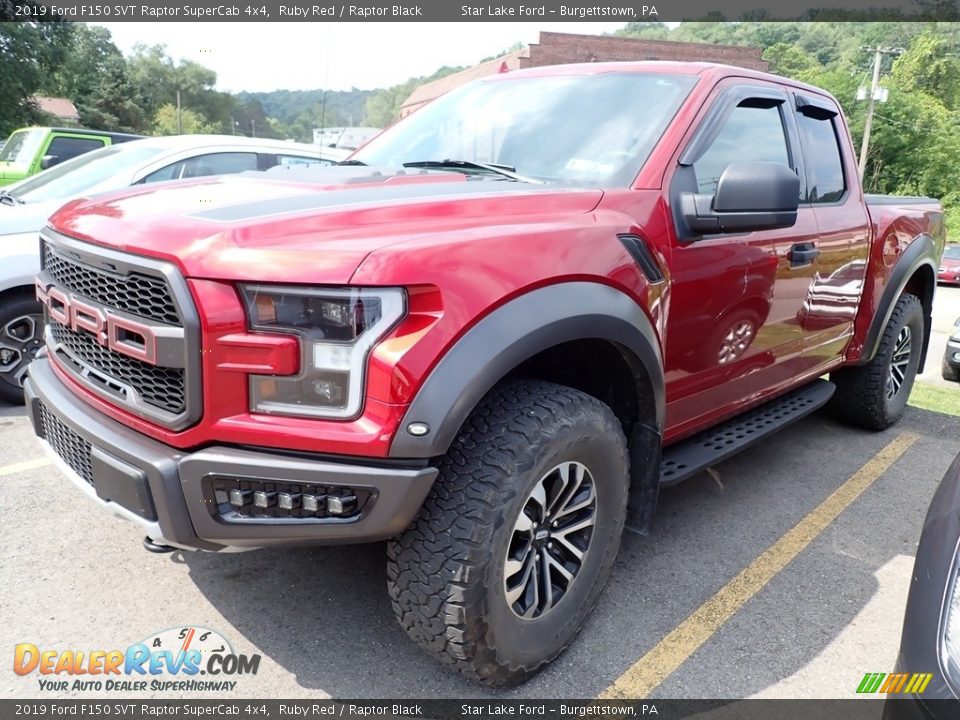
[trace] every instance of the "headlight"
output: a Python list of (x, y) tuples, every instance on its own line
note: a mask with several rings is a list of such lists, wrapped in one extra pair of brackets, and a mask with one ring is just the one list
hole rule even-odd
[(296, 286), (246, 285), (241, 288), (251, 329), (297, 334), (301, 342), (301, 370), (297, 376), (287, 377), (254, 375), (250, 377), (250, 409), (255, 412), (313, 417), (350, 418), (359, 414), (362, 405), (365, 368), (369, 351), (405, 314), (405, 292), (397, 288), (361, 289), (357, 288), (329, 289)]

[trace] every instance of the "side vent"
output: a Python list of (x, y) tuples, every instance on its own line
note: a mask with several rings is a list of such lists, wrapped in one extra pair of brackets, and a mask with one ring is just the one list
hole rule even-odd
[(646, 243), (641, 237), (631, 234), (620, 234), (618, 238), (645, 275), (648, 280), (652, 283), (664, 282), (664, 276), (662, 270), (654, 258)]

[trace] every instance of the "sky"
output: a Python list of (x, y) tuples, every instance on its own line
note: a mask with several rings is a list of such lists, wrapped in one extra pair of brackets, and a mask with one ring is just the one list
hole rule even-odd
[(600, 35), (621, 28), (624, 22), (494, 23), (463, 22), (457, 23), (347, 23), (293, 22), (257, 23), (160, 22), (156, 23), (99, 23), (111, 31), (115, 45), (127, 55), (136, 43), (166, 45), (171, 58), (193, 60), (217, 72), (217, 89), (230, 92), (316, 89), (345, 90), (382, 88), (401, 83), (413, 76), (429, 75), (443, 65), (472, 65), (517, 43), (536, 42), (539, 30)]

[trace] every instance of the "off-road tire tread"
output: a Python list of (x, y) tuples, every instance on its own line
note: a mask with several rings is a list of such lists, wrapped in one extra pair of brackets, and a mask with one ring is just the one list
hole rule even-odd
[[(915, 314), (923, 318), (923, 310), (920, 300), (912, 294), (904, 293), (898, 299), (888, 322), (884, 329), (878, 349), (873, 359), (862, 366), (846, 368), (831, 374), (830, 379), (837, 386), (829, 407), (836, 417), (847, 423), (872, 430), (883, 430), (894, 424), (900, 417), (890, 417), (887, 411), (885, 396), (889, 357), (893, 350), (900, 329)], [(923, 337), (914, 337), (914, 352), (919, 352)]]
[(943, 379), (956, 382), (960, 382), (960, 369), (950, 364), (945, 357), (942, 359), (941, 372)]
[[(512, 666), (499, 658), (487, 642), (486, 595), (477, 579), (498, 559), (492, 556), (495, 511), (516, 496), (509, 478), (523, 471), (523, 449), (528, 450), (553, 428), (588, 422), (609, 437), (619, 437), (623, 467), (629, 469), (627, 446), (620, 423), (607, 406), (591, 396), (571, 388), (541, 381), (523, 381), (495, 388), (469, 416), (449, 450), (439, 461), (439, 475), (417, 518), (403, 535), (388, 542), (387, 585), (394, 613), (406, 633), (430, 655), (472, 679), (492, 687), (513, 686), (529, 678), (570, 644), (532, 666)], [(611, 530), (616, 536), (603, 559), (606, 566), (599, 577), (604, 580), (617, 552), (624, 521), (623, 515)], [(604, 582), (598, 582), (582, 609), (585, 618), (598, 599)]]

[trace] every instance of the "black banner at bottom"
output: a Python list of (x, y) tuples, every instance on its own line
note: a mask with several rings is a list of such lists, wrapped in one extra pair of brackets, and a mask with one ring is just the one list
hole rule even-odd
[(0, 718), (31, 718), (35, 720), (58, 718), (109, 718), (119, 720), (150, 720), (154, 718), (267, 718), (274, 720), (293, 718), (428, 718), (437, 720), (479, 718), (638, 718), (716, 720), (894, 720), (913, 718), (960, 718), (960, 702), (935, 700), (918, 703), (913, 699), (890, 700), (858, 698), (847, 700), (443, 700), (267, 700), (262, 699), (188, 700), (119, 700), (115, 699), (81, 700), (0, 700)]

